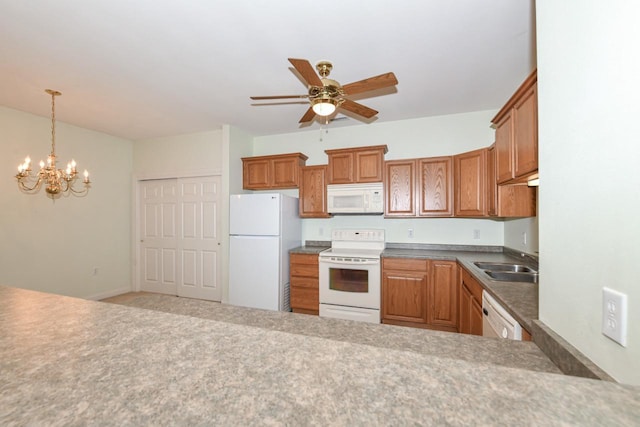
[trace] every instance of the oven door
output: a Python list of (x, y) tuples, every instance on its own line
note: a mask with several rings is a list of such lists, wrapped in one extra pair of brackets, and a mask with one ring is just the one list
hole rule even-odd
[(381, 287), (380, 270), (380, 259), (360, 259), (356, 261), (350, 261), (335, 259), (340, 257), (321, 257), (319, 261), (319, 294), (320, 304), (327, 304), (380, 310)]

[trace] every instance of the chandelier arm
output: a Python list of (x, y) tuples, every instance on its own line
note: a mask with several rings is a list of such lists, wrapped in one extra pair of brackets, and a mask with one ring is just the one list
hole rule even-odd
[(39, 177), (34, 183), (32, 187), (30, 187), (26, 184), (24, 179), (20, 178), (18, 180), (19, 189), (24, 192), (38, 192), (42, 183), (42, 179)]
[(73, 185), (68, 184), (68, 188), (70, 192), (76, 195), (83, 195), (87, 193), (88, 193), (89, 187), (88, 183), (84, 183), (84, 186), (82, 190), (78, 190), (73, 187)]

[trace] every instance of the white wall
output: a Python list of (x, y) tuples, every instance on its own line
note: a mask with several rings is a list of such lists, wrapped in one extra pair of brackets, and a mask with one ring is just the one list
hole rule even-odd
[[(540, 287), (540, 319), (615, 378), (624, 383), (640, 385), (640, 285), (637, 265), (640, 259), (640, 227), (637, 217), (640, 207), (639, 186), (640, 182), (638, 124), (640, 105), (636, 96), (640, 71), (640, 28), (637, 19), (640, 14), (640, 3), (620, 0), (608, 2), (585, 0), (565, 2), (539, 0), (537, 4), (539, 105), (539, 150), (541, 185), (539, 189), (541, 282)], [(602, 289), (605, 285), (628, 295), (628, 344), (625, 349), (601, 334)]]
[(538, 216), (530, 218), (512, 219), (504, 220), (504, 246), (523, 252), (537, 256), (539, 248), (538, 233)]
[(12, 175), (17, 173), (17, 166), (27, 155), (31, 156), (34, 167), (51, 152), (50, 119), (0, 107), (1, 142), (3, 154), (0, 158), (0, 169), (5, 176), (0, 181), (0, 284), (78, 297), (97, 298), (128, 291), (131, 287), (130, 238), (132, 142), (56, 121), (56, 153), (63, 168), (73, 155), (80, 170), (89, 169), (93, 183), (87, 197), (63, 197), (54, 201), (45, 196), (44, 188), (37, 195), (26, 195), (20, 192)]
[(214, 171), (220, 173), (223, 165), (222, 152), (222, 129), (204, 132), (136, 141), (134, 145), (133, 157), (134, 173), (139, 177), (174, 177), (183, 174), (203, 173), (208, 174)]
[[(347, 127), (333, 127), (329, 124), (328, 133), (317, 129), (286, 134), (258, 137), (254, 140), (253, 155), (262, 155), (295, 152), (302, 152), (308, 156), (307, 165), (327, 164), (327, 157), (323, 150), (329, 149), (386, 144), (389, 150), (385, 160), (451, 155), (489, 146), (494, 142), (494, 130), (490, 128), (490, 121), (497, 111), (492, 110), (468, 113)], [(330, 240), (330, 231), (334, 228), (361, 227), (383, 228), (387, 230), (386, 238), (388, 242), (488, 245), (503, 245), (503, 222), (486, 219), (385, 219), (380, 216), (336, 216), (330, 219), (303, 219), (303, 240)], [(414, 238), (408, 238), (408, 228), (414, 229)], [(474, 230), (479, 230), (480, 239), (473, 239)]]

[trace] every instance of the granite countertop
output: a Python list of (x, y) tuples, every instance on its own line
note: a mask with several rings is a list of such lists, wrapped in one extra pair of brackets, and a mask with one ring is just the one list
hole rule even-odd
[(292, 249), (288, 252), (291, 254), (318, 254), (323, 251), (331, 247), (330, 241), (327, 245), (320, 245), (306, 244), (302, 246)]
[[(5, 425), (328, 425), (392, 425), (405, 424), (470, 425), (587, 425), (591, 424), (634, 425), (640, 417), (640, 388), (607, 382), (505, 367), (296, 334), (243, 325), (84, 300), (0, 286), (0, 371), (3, 375), (0, 396), (0, 424)], [(463, 350), (465, 340), (456, 345)]]

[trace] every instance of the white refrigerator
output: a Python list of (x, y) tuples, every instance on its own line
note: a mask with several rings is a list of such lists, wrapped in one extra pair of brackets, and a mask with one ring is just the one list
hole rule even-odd
[(276, 193), (256, 193), (230, 195), (230, 242), (229, 265), (229, 303), (233, 305), (271, 310), (290, 311), (289, 282), (289, 250), (301, 245), (301, 221), (298, 215), (298, 198)]

